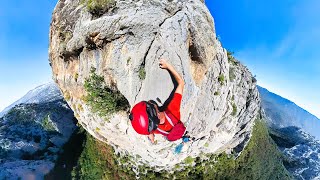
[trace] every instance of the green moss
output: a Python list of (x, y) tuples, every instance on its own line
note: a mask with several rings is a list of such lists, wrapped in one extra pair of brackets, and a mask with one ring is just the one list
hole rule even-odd
[(222, 85), (224, 85), (225, 78), (224, 75), (220, 74), (218, 78), (218, 82)]
[(99, 116), (104, 117), (105, 117), (113, 113), (123, 110), (125, 110), (125, 111), (129, 109), (129, 104), (125, 97), (117, 90), (116, 91), (116, 87), (111, 88), (106, 85), (103, 76), (100, 76), (95, 73), (95, 68), (91, 69), (90, 77), (85, 79), (85, 83), (84, 86), (87, 93), (87, 96), (85, 97), (85, 101), (91, 108), (94, 113), (98, 113)]
[(142, 80), (144, 80), (146, 76), (146, 72), (144, 67), (141, 67), (139, 70), (139, 78)]
[(221, 92), (217, 91), (213, 94), (216, 96), (220, 95), (220, 93)]
[(237, 107), (235, 103), (233, 101), (232, 106), (233, 110), (231, 114), (232, 116), (236, 116), (237, 114)]
[(99, 17), (101, 16), (108, 11), (108, 10), (116, 5), (116, 1), (114, 0), (82, 0), (80, 3), (85, 5), (87, 10), (93, 15), (97, 17)]
[(205, 143), (204, 147), (208, 147), (210, 145), (207, 143)]

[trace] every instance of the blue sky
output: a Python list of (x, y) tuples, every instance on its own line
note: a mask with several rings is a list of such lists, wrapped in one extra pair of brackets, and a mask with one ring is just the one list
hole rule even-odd
[(248, 67), (253, 74), (257, 75), (258, 84), (292, 101), (320, 118), (320, 97), (319, 93), (320, 85), (320, 22), (319, 18), (320, 0), (285, 0), (281, 1), (273, 0), (266, 1), (258, 0), (228, 1), (213, 1), (207, 0), (206, 3), (215, 20), (216, 33), (220, 38), (224, 47), (235, 52), (235, 57)]
[(0, 111), (5, 107), (21, 97), (30, 90), (37, 86), (51, 80), (51, 70), (48, 64), (48, 37), (51, 14), (56, 2), (51, 0), (33, 0), (29, 1), (19, 0), (2, 0), (0, 3), (0, 80)]
[[(320, 55), (320, 23), (319, 19), (320, 0), (285, 0), (281, 1), (271, 0), (267, 1), (257, 0), (228, 1), (206, 0), (207, 5), (215, 20), (216, 33), (220, 38), (224, 47), (235, 52), (235, 57), (248, 67), (253, 74), (257, 75), (258, 84), (276, 93), (293, 101), (300, 106), (320, 117), (320, 97), (318, 93), (320, 86), (320, 61), (317, 60)], [(1, 0), (0, 6), (0, 110), (9, 105), (35, 87), (51, 80), (51, 70), (48, 64), (48, 43), (51, 14), (57, 1), (53, 0), (34, 0), (30, 1), (14, 0)]]

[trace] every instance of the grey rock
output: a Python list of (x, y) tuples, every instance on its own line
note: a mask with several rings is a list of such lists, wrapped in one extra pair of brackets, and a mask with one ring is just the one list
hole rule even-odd
[[(203, 1), (197, 0), (183, 1), (179, 0), (167, 1), (145, 0), (129, 1), (117, 1), (116, 6), (99, 18), (93, 17), (79, 1), (66, 1), (60, 0), (54, 9), (50, 32), (50, 46), (49, 51), (54, 80), (59, 86), (70, 106), (74, 111), (79, 122), (87, 131), (97, 138), (113, 146), (118, 153), (141, 157), (136, 163), (143, 163), (163, 169), (169, 169), (189, 156), (195, 157), (202, 153), (219, 153), (241, 147), (239, 153), (250, 137), (253, 124), (259, 113), (260, 107), (260, 98), (252, 75), (247, 68), (237, 61), (233, 63), (228, 62), (227, 52), (216, 38), (213, 19)], [(158, 63), (160, 58), (166, 58), (184, 78), (185, 84), (181, 110), (182, 119), (191, 135), (200, 140), (188, 143), (180, 155), (173, 154), (174, 146), (181, 142), (169, 142), (157, 135), (158, 145), (150, 145), (145, 136), (138, 135), (132, 128), (125, 112), (114, 113), (108, 122), (92, 112), (83, 99), (86, 94), (84, 87), (84, 80), (89, 77), (90, 68), (95, 67), (98, 74), (103, 76), (108, 85), (115, 84), (117, 89), (125, 96), (131, 107), (139, 101), (160, 98), (163, 103), (171, 92), (174, 86), (168, 72), (159, 68)], [(139, 69), (144, 67), (147, 75), (142, 81), (139, 77)], [(231, 72), (235, 77), (228, 77)]]

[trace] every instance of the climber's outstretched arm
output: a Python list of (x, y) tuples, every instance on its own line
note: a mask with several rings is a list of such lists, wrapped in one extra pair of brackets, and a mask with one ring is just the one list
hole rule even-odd
[(183, 93), (184, 85), (184, 81), (177, 71), (174, 68), (171, 64), (167, 63), (165, 59), (160, 59), (159, 66), (161, 67), (159, 68), (166, 69), (170, 72), (171, 72), (178, 84), (177, 89), (176, 87), (175, 93), (178, 93), (182, 95)]

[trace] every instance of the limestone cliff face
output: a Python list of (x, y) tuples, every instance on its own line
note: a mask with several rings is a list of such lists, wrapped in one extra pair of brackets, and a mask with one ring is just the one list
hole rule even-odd
[[(164, 169), (169, 169), (189, 156), (194, 157), (207, 153), (217, 153), (234, 150), (239, 153), (250, 137), (252, 127), (260, 109), (260, 99), (254, 79), (248, 69), (237, 61), (228, 56), (227, 52), (216, 38), (213, 19), (204, 3), (199, 0), (184, 1), (180, 0), (167, 1), (151, 0), (131, 0), (125, 1), (117, 0), (109, 10), (98, 16), (89, 12), (85, 4), (77, 0), (59, 0), (53, 13), (50, 34), (50, 62), (53, 72), (53, 77), (64, 94), (65, 98), (76, 114), (80, 124), (89, 132), (97, 138), (113, 146), (118, 153), (131, 155), (136, 158), (135, 162)], [(199, 139), (186, 145), (182, 153), (178, 155), (173, 154), (174, 146), (180, 142), (167, 142), (160, 135), (156, 136), (157, 145), (149, 145), (146, 136), (138, 135), (132, 128), (126, 112), (114, 113), (108, 121), (92, 112), (91, 107), (83, 100), (87, 93), (84, 88), (85, 79), (89, 77), (91, 67), (95, 67), (98, 75), (103, 76), (108, 86), (113, 86), (123, 94), (128, 101), (131, 107), (139, 101), (160, 98), (162, 102), (166, 100), (174, 87), (168, 72), (158, 67), (159, 58), (165, 58), (172, 64), (183, 77), (185, 81), (185, 90), (183, 96), (181, 111), (182, 121), (186, 124), (189, 134)], [(142, 68), (146, 74), (145, 79), (138, 75)]]

